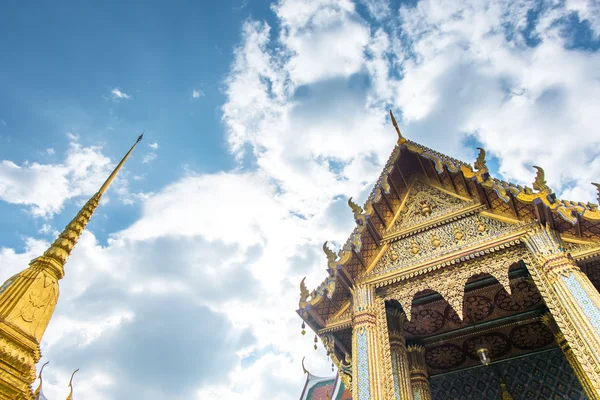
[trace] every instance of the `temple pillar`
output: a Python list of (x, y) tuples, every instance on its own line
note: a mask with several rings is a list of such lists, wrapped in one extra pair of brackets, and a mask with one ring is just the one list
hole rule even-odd
[(548, 227), (537, 226), (529, 231), (524, 238), (525, 242), (533, 257), (533, 263), (529, 267), (529, 271), (564, 338), (571, 351), (572, 356), (569, 362), (576, 363), (574, 370), (578, 376), (590, 399), (600, 399), (600, 294), (595, 289), (587, 277), (579, 268), (570, 255), (565, 250), (558, 232)]
[(389, 335), (389, 339), (391, 351), (391, 365), (393, 374), (394, 394), (396, 400), (413, 400), (413, 393), (411, 387), (410, 371), (406, 345), (404, 334), (404, 324), (406, 320), (404, 313), (396, 309), (387, 309), (387, 320)]
[(598, 397), (586, 376), (586, 374), (574, 354), (569, 344), (566, 340), (563, 334), (550, 313), (546, 313), (541, 318), (545, 325), (549, 327), (555, 338), (556, 343), (558, 344), (567, 360), (581, 384), (586, 394), (589, 399), (597, 399)]
[(428, 373), (425, 362), (425, 348), (420, 345), (409, 345), (407, 349), (408, 358), (410, 369), (410, 379), (412, 390), (414, 400), (432, 400), (429, 384)]
[(354, 287), (353, 306), (353, 321), (352, 372), (353, 398), (360, 400), (388, 400), (393, 398), (393, 381), (391, 364), (390, 345), (386, 317), (385, 300), (376, 297), (373, 287), (366, 285)]

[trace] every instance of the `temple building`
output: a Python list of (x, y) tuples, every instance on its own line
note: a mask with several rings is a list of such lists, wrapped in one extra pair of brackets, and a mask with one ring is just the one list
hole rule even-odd
[[(41, 369), (39, 386), (34, 394), (31, 385), (36, 381), (36, 365), (41, 358), (40, 345), (44, 333), (52, 316), (59, 297), (59, 288), (58, 281), (65, 276), (64, 266), (74, 247), (98, 205), (103, 195), (115, 178), (143, 135), (140, 136), (99, 190), (84, 206), (44, 254), (30, 262), (29, 267), (8, 279), (0, 288), (0, 400), (41, 400), (46, 399), (42, 392)], [(69, 400), (73, 398), (72, 376), (69, 385), (71, 391), (67, 398)]]
[[(533, 187), (523, 187), (491, 177), (483, 148), (472, 166), (404, 138), (390, 112), (399, 140), (364, 206), (348, 201), (357, 226), (337, 253), (324, 244), (329, 272), (322, 283), (310, 293), (302, 279), (298, 313), (320, 340), (338, 371), (339, 380), (357, 400), (534, 399), (600, 399), (600, 212), (597, 205), (558, 199), (546, 182), (543, 169), (536, 166)], [(324, 380), (308, 374), (306, 388), (317, 388)]]

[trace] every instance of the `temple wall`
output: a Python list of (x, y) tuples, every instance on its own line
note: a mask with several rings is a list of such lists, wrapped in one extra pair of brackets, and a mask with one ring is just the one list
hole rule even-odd
[(514, 400), (530, 399), (549, 400), (588, 400), (576, 376), (559, 348), (541, 353), (534, 354), (503, 362), (486, 367), (478, 367), (431, 377), (430, 384), (433, 400), (501, 399), (498, 374), (505, 376), (507, 387)]

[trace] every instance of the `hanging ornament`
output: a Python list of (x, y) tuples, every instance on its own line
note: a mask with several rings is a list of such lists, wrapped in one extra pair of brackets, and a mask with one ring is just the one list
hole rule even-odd
[(306, 331), (305, 330), (305, 323), (303, 320), (301, 327), (302, 329), (301, 334), (304, 335), (305, 335)]
[(334, 366), (333, 361), (331, 365), (332, 373), (334, 370)]
[(317, 341), (318, 343), (317, 335), (315, 335), (314, 340), (315, 345), (314, 343), (314, 349), (317, 350)]

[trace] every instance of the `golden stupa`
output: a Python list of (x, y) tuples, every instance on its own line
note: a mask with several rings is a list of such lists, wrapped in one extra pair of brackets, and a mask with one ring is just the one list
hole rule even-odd
[[(64, 266), (74, 247), (97, 207), (102, 197), (142, 137), (142, 133), (96, 194), (92, 196), (69, 224), (43, 255), (32, 260), (26, 269), (8, 279), (0, 288), (0, 400), (23, 400), (44, 399), (41, 389), (41, 370), (40, 374), (40, 386), (34, 395), (31, 385), (36, 379), (36, 365), (41, 358), (40, 347), (41, 340), (55, 309), (59, 295), (58, 281), (64, 277)], [(72, 386), (70, 382), (71, 392), (67, 399), (72, 399)]]

